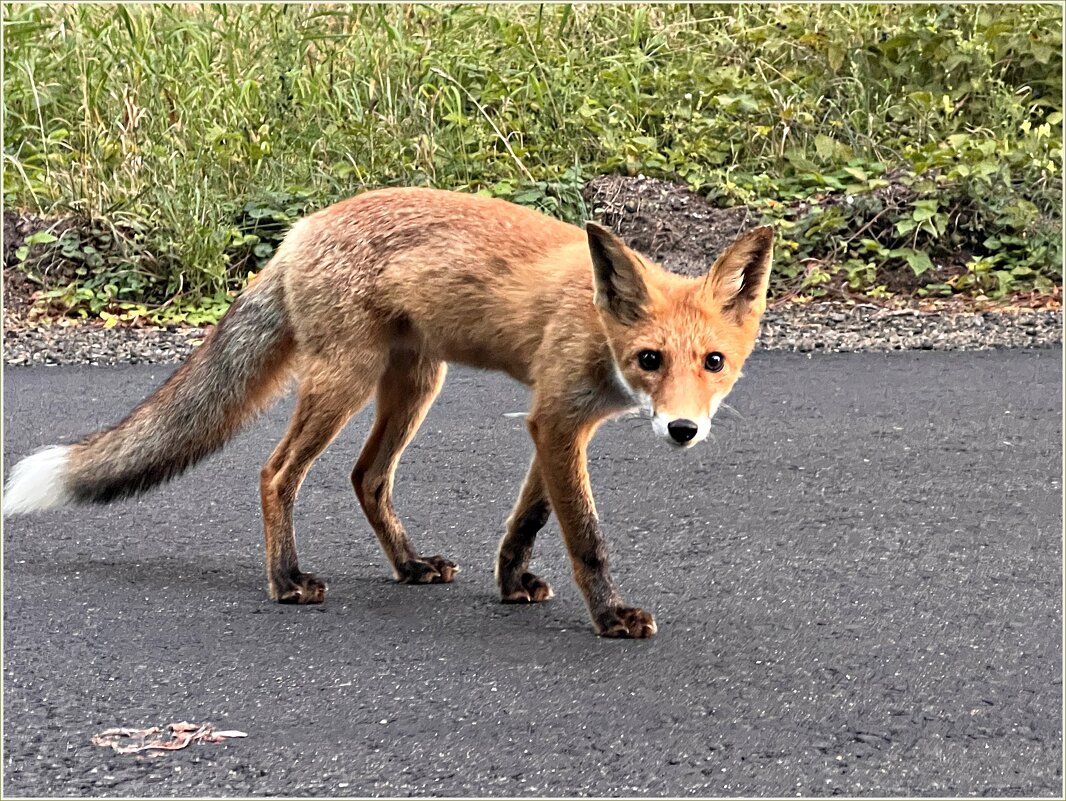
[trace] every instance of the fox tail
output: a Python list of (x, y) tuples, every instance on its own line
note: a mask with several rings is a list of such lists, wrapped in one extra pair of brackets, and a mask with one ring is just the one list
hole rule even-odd
[(105, 503), (137, 494), (174, 477), (216, 451), (265, 408), (285, 387), (294, 350), (293, 334), (284, 301), (280, 270), (266, 272), (235, 301), (203, 345), (158, 389), (115, 426), (95, 433), (75, 444), (48, 447), (21, 460), (13, 467), (4, 489), (2, 511), (4, 516), (80, 503)]

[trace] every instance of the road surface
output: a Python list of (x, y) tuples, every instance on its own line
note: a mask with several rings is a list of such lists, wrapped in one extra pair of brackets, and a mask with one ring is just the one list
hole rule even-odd
[[(816, 355), (756, 353), (706, 444), (678, 453), (656, 439), (646, 421), (622, 420), (605, 425), (592, 445), (591, 473), (616, 577), (628, 601), (656, 612), (660, 634), (650, 641), (609, 641), (593, 636), (553, 521), (540, 537), (533, 569), (553, 582), (558, 597), (535, 608), (497, 604), (492, 577), (493, 553), (531, 451), (521, 418), (526, 391), (500, 376), (456, 369), (400, 468), (396, 505), (424, 554), (442, 553), (464, 567), (452, 586), (395, 586), (351, 491), (347, 477), (370, 417), (358, 416), (314, 467), (296, 508), (301, 564), (330, 581), (330, 595), (323, 607), (279, 607), (265, 598), (257, 471), (283, 430), (291, 402), (280, 403), (218, 456), (152, 495), (108, 507), (69, 509), (6, 521), (4, 532), (4, 796), (557, 796), (1014, 795), (1062, 797), (1062, 350), (1038, 351)], [(172, 368), (7, 368), (4, 389), (5, 465), (46, 443), (67, 442), (118, 419)], [(183, 720), (246, 731), (247, 739), (191, 746), (156, 759), (121, 756), (89, 744), (90, 735), (112, 726), (150, 726)]]

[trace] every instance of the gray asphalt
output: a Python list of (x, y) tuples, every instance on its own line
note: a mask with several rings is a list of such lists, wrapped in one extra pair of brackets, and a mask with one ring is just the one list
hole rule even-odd
[[(615, 574), (629, 602), (656, 611), (660, 634), (650, 641), (608, 641), (593, 636), (553, 523), (542, 533), (533, 569), (553, 581), (558, 597), (536, 608), (498, 605), (492, 579), (493, 552), (531, 450), (523, 425), (524, 390), (498, 376), (456, 369), (400, 469), (397, 506), (424, 553), (443, 553), (464, 567), (453, 586), (394, 586), (347, 482), (369, 416), (360, 415), (314, 467), (296, 509), (302, 565), (330, 581), (330, 596), (322, 607), (278, 607), (265, 598), (257, 485), (259, 468), (284, 428), (289, 403), (278, 405), (219, 456), (151, 496), (105, 508), (79, 508), (8, 520), (4, 530), (4, 795), (190, 796), (925, 795), (1062, 796), (1062, 349), (1038, 351), (821, 355), (755, 354), (711, 441), (685, 454), (670, 450), (639, 420), (604, 426), (592, 448), (591, 471)], [(170, 368), (7, 368), (4, 388), (5, 464), (45, 444), (68, 441), (115, 420), (164, 378)], [(140, 760), (91, 746), (88, 737), (108, 727), (159, 725), (183, 719), (246, 731), (249, 737)]]

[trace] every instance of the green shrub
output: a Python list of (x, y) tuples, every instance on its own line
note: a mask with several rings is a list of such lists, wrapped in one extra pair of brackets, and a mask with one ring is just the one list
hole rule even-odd
[[(137, 233), (118, 255), (108, 251), (90, 275), (74, 275), (75, 290), (145, 302), (216, 303), (263, 264), (292, 218), (368, 187), (406, 184), (489, 192), (577, 222), (584, 217), (581, 181), (602, 173), (648, 174), (682, 181), (722, 205), (747, 204), (783, 224), (781, 277), (806, 276), (811, 294), (844, 283), (856, 293), (888, 293), (901, 269), (937, 278), (923, 292), (1001, 294), (1018, 289), (1047, 289), (1061, 282), (1061, 17), (1055, 5), (785, 5), (257, 6), (4, 5), (4, 205), (81, 220), (87, 229)], [(73, 246), (38, 242), (55, 259)]]

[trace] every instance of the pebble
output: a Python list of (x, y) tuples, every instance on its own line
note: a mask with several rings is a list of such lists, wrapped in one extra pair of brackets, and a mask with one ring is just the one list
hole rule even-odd
[[(911, 350), (978, 350), (1017, 347), (1051, 347), (1062, 343), (1063, 320), (1061, 310), (984, 311), (979, 313), (925, 312), (912, 309), (889, 310), (872, 306), (844, 306), (832, 303), (813, 303), (768, 310), (764, 316), (758, 347), (765, 350), (817, 353)], [(94, 324), (21, 327), (4, 332), (3, 359), (5, 365), (118, 364), (173, 363), (182, 361), (203, 338), (206, 331), (200, 328), (102, 328)]]

